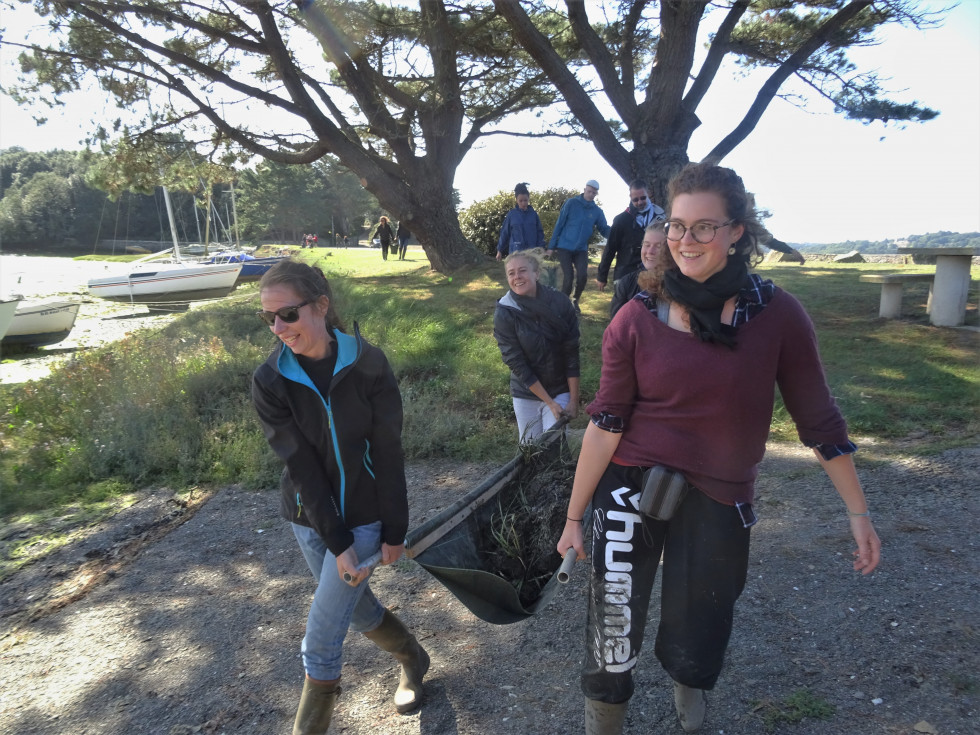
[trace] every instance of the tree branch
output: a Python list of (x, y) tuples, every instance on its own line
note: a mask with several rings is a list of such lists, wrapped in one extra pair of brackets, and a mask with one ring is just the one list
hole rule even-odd
[(711, 150), (704, 160), (719, 162), (750, 134), (773, 99), (784, 81), (803, 66), (807, 58), (817, 51), (826, 41), (833, 34), (863, 10), (873, 4), (873, 0), (854, 0), (831, 17), (782, 64), (769, 77), (757, 94), (755, 100), (742, 120), (730, 133)]
[[(603, 86), (604, 92), (627, 127), (631, 127), (636, 123), (638, 115), (637, 105), (631, 94), (626, 94), (608, 49), (590, 25), (584, 3), (580, 0), (566, 0), (566, 4), (569, 22), (583, 50), (595, 69)], [(632, 62), (628, 70), (623, 70), (624, 79), (628, 71), (632, 80)]]
[(538, 64), (558, 89), (572, 113), (588, 132), (590, 138), (600, 154), (625, 181), (632, 177), (629, 154), (623, 147), (580, 83), (567, 68), (564, 61), (554, 50), (546, 38), (539, 32), (517, 0), (494, 0), (494, 7), (508, 22), (516, 39)]
[(684, 100), (684, 107), (694, 113), (714, 80), (722, 62), (730, 47), (730, 39), (732, 31), (748, 8), (751, 0), (737, 0), (732, 6), (718, 29), (712, 42), (707, 56)]

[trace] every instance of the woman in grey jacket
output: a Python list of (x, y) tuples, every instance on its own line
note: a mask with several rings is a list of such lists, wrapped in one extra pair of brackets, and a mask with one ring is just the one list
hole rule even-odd
[(401, 714), (415, 709), (422, 700), (422, 679), (429, 666), (429, 656), (403, 624), (375, 598), (367, 581), (375, 563), (392, 564), (402, 556), (408, 523), (407, 496), (401, 445), (402, 407), (398, 384), (383, 352), (363, 339), (355, 326), (353, 336), (345, 332), (333, 306), (330, 286), (320, 270), (288, 259), (271, 268), (260, 281), (261, 317), (281, 342), (253, 375), (252, 398), (267, 440), (283, 463), (281, 513), (288, 520), (317, 584), (302, 646), (306, 678), (293, 729), (294, 735), (325, 734), (339, 692), (343, 642), (349, 629), (362, 633), (401, 663), (401, 679), (395, 697), (396, 708)]
[(511, 371), (510, 388), (521, 442), (531, 441), (548, 429), (564, 414), (572, 418), (577, 417), (579, 392), (579, 332), (578, 317), (571, 303), (558, 291), (538, 282), (542, 253), (539, 248), (512, 253), (505, 261), (509, 291), (498, 301), (494, 316), (494, 333), (504, 361)]

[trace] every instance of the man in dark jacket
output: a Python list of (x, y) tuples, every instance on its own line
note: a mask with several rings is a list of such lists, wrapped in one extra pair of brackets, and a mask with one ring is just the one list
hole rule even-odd
[(614, 282), (626, 275), (641, 268), (641, 247), (646, 227), (651, 223), (665, 219), (664, 210), (650, 200), (647, 183), (640, 178), (630, 182), (630, 203), (625, 211), (614, 218), (598, 269), (596, 283), (599, 291), (604, 291), (608, 280), (609, 271), (614, 258), (616, 263), (613, 275)]

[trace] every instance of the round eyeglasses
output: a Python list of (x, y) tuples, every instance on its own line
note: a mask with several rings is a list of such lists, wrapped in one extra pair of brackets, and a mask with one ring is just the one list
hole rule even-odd
[(283, 307), (275, 311), (260, 311), (255, 314), (265, 323), (271, 327), (275, 325), (276, 316), (284, 323), (295, 323), (299, 318), (299, 310), (304, 306), (313, 302), (308, 300), (294, 306)]
[(681, 223), (676, 221), (669, 221), (665, 223), (666, 236), (670, 241), (678, 242), (682, 240), (689, 230), (694, 240), (700, 244), (706, 244), (711, 242), (714, 238), (717, 230), (733, 224), (734, 220), (730, 220), (720, 225), (715, 225), (704, 222), (700, 222), (688, 227)]

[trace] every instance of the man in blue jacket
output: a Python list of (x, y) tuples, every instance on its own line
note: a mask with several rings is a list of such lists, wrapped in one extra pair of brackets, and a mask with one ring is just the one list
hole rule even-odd
[[(568, 199), (562, 207), (546, 252), (550, 256), (556, 249), (563, 275), (562, 292), (571, 297), (577, 311), (580, 311), (579, 300), (587, 281), (588, 253), (588, 243), (594, 229), (598, 229), (601, 235), (608, 237), (610, 230), (603, 212), (594, 202), (599, 186), (596, 180), (588, 180), (582, 195)], [(573, 265), (575, 270), (574, 281), (575, 289), (572, 297)]]

